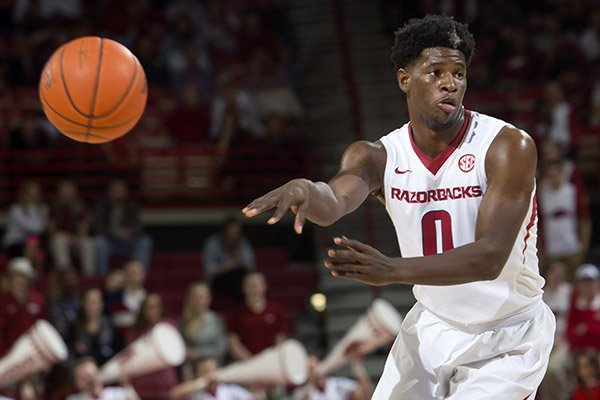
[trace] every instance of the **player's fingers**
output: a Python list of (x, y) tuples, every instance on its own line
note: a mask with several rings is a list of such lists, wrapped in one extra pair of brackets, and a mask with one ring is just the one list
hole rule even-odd
[(349, 239), (347, 237), (343, 236), (341, 237), (335, 237), (334, 239), (334, 243), (338, 245), (338, 246), (350, 248), (362, 253), (371, 249), (372, 249), (372, 247), (361, 242), (357, 240)]
[(352, 249), (328, 249), (327, 254), (330, 258), (334, 258), (339, 261), (342, 260), (347, 260), (353, 262), (357, 262), (362, 263), (362, 258), (360, 253)]
[(333, 271), (332, 270), (331, 275), (337, 278), (338, 278), (357, 281), (365, 283), (369, 283), (362, 274), (354, 272)]
[(270, 193), (254, 200), (242, 209), (242, 213), (244, 213), (246, 217), (253, 217), (276, 207), (279, 199)]
[(294, 224), (294, 227), (297, 234), (301, 234), (303, 229), (303, 226), (305, 222), (306, 214), (308, 207), (308, 203), (306, 200), (305, 202), (299, 205), (299, 206), (294, 205), (291, 207), (296, 207), (296, 216)]
[(274, 213), (269, 219), (267, 223), (272, 225), (273, 224), (277, 223), (285, 214), (289, 208), (291, 203), (290, 200), (286, 199), (281, 199)]
[(338, 261), (326, 260), (324, 263), (325, 267), (333, 271), (342, 272), (365, 273), (367, 272), (367, 268), (363, 265), (350, 262), (346, 261)]

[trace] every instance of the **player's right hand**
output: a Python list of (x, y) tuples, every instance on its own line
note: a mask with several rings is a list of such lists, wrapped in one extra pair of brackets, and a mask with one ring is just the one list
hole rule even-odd
[(261, 197), (254, 200), (242, 209), (242, 213), (248, 218), (253, 217), (271, 209), (275, 208), (275, 211), (267, 223), (272, 225), (276, 223), (284, 216), (289, 208), (295, 215), (294, 228), (297, 234), (302, 233), (302, 229), (306, 218), (306, 213), (309, 206), (311, 187), (314, 183), (306, 179), (294, 179)]

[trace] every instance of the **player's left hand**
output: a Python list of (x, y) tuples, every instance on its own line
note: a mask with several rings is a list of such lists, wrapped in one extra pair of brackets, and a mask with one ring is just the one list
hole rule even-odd
[(325, 261), (324, 265), (330, 270), (333, 276), (341, 278), (355, 280), (368, 284), (378, 286), (394, 283), (396, 268), (393, 263), (393, 259), (384, 255), (374, 248), (359, 241), (346, 238), (347, 237), (336, 237), (333, 242), (341, 248), (339, 249), (329, 249), (327, 254), (331, 259)]

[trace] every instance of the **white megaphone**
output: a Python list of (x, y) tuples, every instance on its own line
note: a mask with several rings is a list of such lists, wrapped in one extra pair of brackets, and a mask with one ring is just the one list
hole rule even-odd
[(59, 361), (63, 361), (67, 358), (68, 354), (67, 348), (62, 338), (53, 326), (45, 320), (39, 320), (14, 343), (7, 355), (0, 360), (0, 387), (7, 386), (23, 377), (37, 372), (50, 366)]
[(181, 365), (185, 358), (185, 344), (180, 334), (176, 328), (169, 324), (164, 322), (159, 322), (148, 332), (130, 344), (102, 366), (99, 372), (99, 378), (102, 383), (110, 383), (118, 380), (124, 375), (131, 378), (147, 374), (167, 368)]
[[(236, 362), (216, 371), (215, 379), (220, 382), (247, 384), (258, 382), (268, 384), (286, 384), (299, 385), (304, 383), (308, 377), (308, 357), (305, 347), (298, 341), (294, 339), (287, 339), (279, 345), (268, 348), (248, 360)], [(210, 382), (204, 378), (199, 378), (194, 380), (180, 384), (174, 387), (171, 393), (171, 398), (182, 398), (205, 389)]]
[(396, 309), (387, 301), (378, 297), (372, 303), (367, 310), (330, 352), (326, 358), (317, 366), (315, 372), (320, 375), (326, 375), (333, 371), (345, 365), (349, 360), (348, 350), (361, 355), (368, 354), (384, 344), (394, 340), (400, 330), (403, 319)]

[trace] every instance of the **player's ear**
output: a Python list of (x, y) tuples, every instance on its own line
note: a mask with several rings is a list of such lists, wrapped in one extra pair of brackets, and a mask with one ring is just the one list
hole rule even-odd
[(396, 74), (399, 87), (404, 93), (407, 93), (409, 89), (410, 81), (410, 75), (407, 69), (403, 68), (399, 68)]

